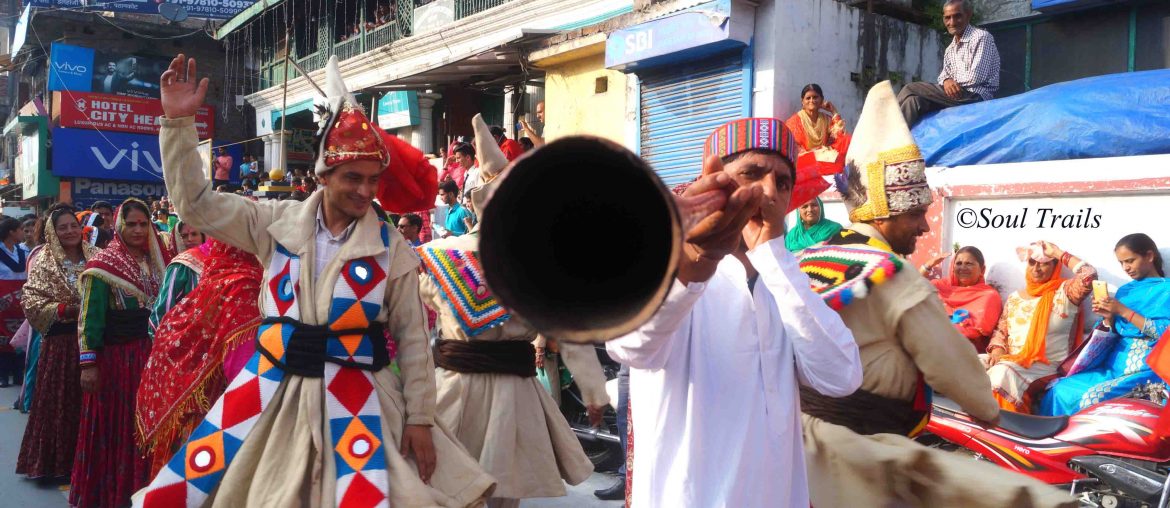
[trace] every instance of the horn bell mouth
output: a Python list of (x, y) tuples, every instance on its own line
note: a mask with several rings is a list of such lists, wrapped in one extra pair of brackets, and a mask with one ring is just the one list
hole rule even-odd
[(479, 251), (487, 284), (502, 304), (547, 337), (574, 342), (598, 342), (616, 338), (637, 329), (657, 311), (673, 283), (682, 247), (682, 227), (673, 197), (647, 163), (617, 143), (591, 136), (573, 136), (554, 141), (517, 160), (506, 172), (481, 216)]

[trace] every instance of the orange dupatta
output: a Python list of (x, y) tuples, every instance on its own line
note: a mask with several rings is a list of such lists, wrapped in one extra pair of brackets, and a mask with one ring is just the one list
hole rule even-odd
[(1025, 368), (1029, 368), (1034, 363), (1038, 361), (1045, 364), (1050, 363), (1045, 355), (1047, 330), (1051, 315), (1055, 294), (1067, 279), (1059, 277), (1061, 268), (1058, 264), (1049, 280), (1041, 283), (1028, 280), (1026, 288), (1027, 295), (1041, 298), (1036, 307), (1024, 347), (1020, 353), (1003, 357), (1003, 361), (1011, 361)]

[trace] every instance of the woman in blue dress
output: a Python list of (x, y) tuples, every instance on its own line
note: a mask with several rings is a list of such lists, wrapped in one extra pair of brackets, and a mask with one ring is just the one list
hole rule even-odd
[(1123, 237), (1115, 246), (1115, 254), (1123, 269), (1134, 280), (1117, 289), (1116, 298), (1094, 299), (1093, 310), (1104, 317), (1097, 327), (1107, 330), (1111, 327), (1113, 332), (1120, 337), (1095, 365), (1077, 374), (1058, 380), (1050, 389), (1041, 402), (1040, 415), (1070, 415), (1099, 402), (1124, 396), (1135, 388), (1148, 382), (1160, 382), (1159, 378), (1147, 364), (1146, 359), (1156, 341), (1170, 325), (1170, 279), (1165, 278), (1161, 256), (1154, 241), (1145, 234), (1138, 233)]

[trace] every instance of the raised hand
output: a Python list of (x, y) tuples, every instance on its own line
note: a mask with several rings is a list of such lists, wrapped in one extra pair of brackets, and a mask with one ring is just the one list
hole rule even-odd
[(209, 84), (209, 78), (202, 78), (196, 84), (197, 70), (196, 61), (193, 57), (189, 59), (183, 54), (179, 54), (172, 61), (168, 68), (160, 77), (161, 99), (162, 108), (166, 117), (172, 119), (194, 116), (204, 102)]
[(743, 226), (759, 207), (763, 194), (759, 186), (739, 187), (722, 169), (722, 165), (717, 157), (711, 156), (704, 163), (703, 177), (690, 187), (678, 201), (684, 220), (685, 237), (683, 253), (678, 276), (683, 283), (706, 281), (713, 275), (718, 262), (725, 256), (735, 251), (742, 240)]

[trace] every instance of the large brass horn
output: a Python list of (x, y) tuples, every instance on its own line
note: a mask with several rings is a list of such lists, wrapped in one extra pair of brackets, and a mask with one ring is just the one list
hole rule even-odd
[(646, 162), (616, 143), (595, 137), (577, 136), (556, 140), (516, 161), (505, 173), (481, 215), (479, 251), (488, 285), (500, 302), (548, 337), (575, 342), (594, 342), (612, 339), (636, 329), (655, 313), (671, 287), (681, 252), (682, 227), (676, 202)]

